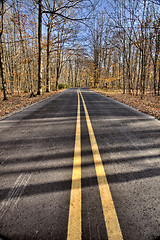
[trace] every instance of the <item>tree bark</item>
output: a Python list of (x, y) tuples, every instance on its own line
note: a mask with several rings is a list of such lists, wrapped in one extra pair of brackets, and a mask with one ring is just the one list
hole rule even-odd
[(124, 30), (123, 37), (123, 94), (127, 93), (126, 92), (126, 78), (125, 80), (126, 76), (125, 71), (126, 73), (125, 69), (126, 55), (126, 41), (125, 32)]
[(3, 47), (2, 42), (3, 26), (3, 13), (4, 15), (3, 11), (4, 7), (3, 9), (4, 4), (3, 6), (3, 0), (1, 0), (0, 3), (0, 12), (1, 16), (0, 17), (1, 17), (0, 21), (1, 21), (0, 25), (1, 23), (0, 36), (0, 69), (2, 82), (3, 94), (3, 100), (7, 100), (8, 99), (7, 96), (7, 89), (6, 80), (4, 74), (3, 59)]
[(7, 96), (7, 87), (6, 80), (4, 74), (3, 59), (3, 48), (1, 38), (0, 40), (0, 69), (2, 82), (3, 94), (3, 100), (7, 100), (8, 99)]
[(42, 0), (39, 0), (39, 4), (38, 2), (39, 8), (38, 24), (38, 46), (39, 50), (38, 63), (38, 88), (37, 95), (42, 95)]
[(56, 92), (58, 89), (58, 85), (60, 73), (60, 65), (58, 60), (57, 62), (56, 75)]
[(50, 65), (49, 67), (50, 61), (50, 20), (48, 21), (47, 36), (47, 70), (46, 85), (46, 92), (50, 92)]
[(160, 64), (159, 66), (159, 75), (158, 88), (158, 93), (157, 93), (159, 97), (160, 93)]

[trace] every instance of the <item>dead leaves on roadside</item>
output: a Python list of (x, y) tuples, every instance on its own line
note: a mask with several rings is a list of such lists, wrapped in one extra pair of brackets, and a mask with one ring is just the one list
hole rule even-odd
[(143, 96), (143, 98), (142, 100), (140, 96), (137, 96), (128, 94), (124, 94), (120, 92), (115, 91), (111, 92), (103, 91), (99, 90), (95, 90), (95, 91), (112, 98), (118, 101), (126, 104), (144, 113), (149, 114), (155, 117), (160, 120), (160, 96), (153, 96), (153, 95), (149, 93)]
[(0, 117), (4, 117), (3, 116), (11, 113), (20, 109), (24, 109), (23, 108), (32, 104), (40, 101), (47, 98), (52, 96), (61, 91), (53, 91), (49, 93), (45, 93), (44, 91), (43, 95), (39, 95), (35, 97), (31, 98), (29, 93), (24, 93), (20, 95), (22, 96), (16, 95), (10, 95), (8, 96), (8, 100), (3, 101), (3, 97), (1, 93), (0, 98)]

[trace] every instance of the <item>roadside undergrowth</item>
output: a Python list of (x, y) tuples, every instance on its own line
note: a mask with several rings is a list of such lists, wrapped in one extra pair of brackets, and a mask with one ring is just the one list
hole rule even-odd
[(160, 120), (160, 96), (154, 96), (150, 93), (145, 94), (142, 100), (140, 96), (139, 96), (127, 94), (123, 94), (123, 93), (117, 90), (112, 90), (114, 91), (109, 90), (97, 89), (91, 89), (94, 91), (102, 94), (106, 96), (114, 99), (118, 101), (126, 104), (144, 113), (151, 115)]
[(18, 111), (34, 103), (36, 103), (47, 98), (52, 96), (63, 91), (64, 90), (60, 90), (56, 91), (52, 91), (48, 93), (45, 92), (41, 95), (37, 95), (34, 97), (30, 97), (31, 95), (31, 93), (21, 93), (20, 97), (18, 94), (11, 95), (8, 95), (8, 100), (3, 101), (3, 96), (1, 92), (0, 97), (0, 118), (13, 112)]

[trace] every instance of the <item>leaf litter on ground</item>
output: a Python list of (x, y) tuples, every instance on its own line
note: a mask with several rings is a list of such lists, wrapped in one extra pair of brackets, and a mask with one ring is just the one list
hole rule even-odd
[(127, 94), (123, 94), (122, 92), (114, 90), (112, 92), (111, 90), (107, 91), (102, 89), (91, 89), (93, 90), (104, 95), (114, 99), (118, 101), (128, 105), (144, 113), (151, 115), (160, 120), (160, 96), (155, 96), (150, 93), (144, 94), (142, 100), (140, 96), (139, 96)]
[(63, 91), (64, 90), (59, 90), (57, 91), (52, 91), (49, 93), (44, 92), (42, 95), (37, 95), (34, 97), (29, 97), (32, 95), (29, 93), (21, 93), (21, 95), (16, 94), (12, 95), (8, 95), (8, 100), (3, 101), (3, 96), (1, 92), (0, 97), (0, 118), (7, 116), (7, 115), (19, 110), (23, 109), (25, 107), (30, 106), (30, 105), (38, 102), (54, 95), (58, 93)]

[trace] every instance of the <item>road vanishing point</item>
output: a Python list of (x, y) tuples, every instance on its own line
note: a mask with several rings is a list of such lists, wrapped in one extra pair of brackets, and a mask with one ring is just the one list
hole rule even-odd
[(0, 239), (21, 240), (152, 240), (160, 240), (160, 122), (153, 117), (142, 113), (126, 105), (84, 88), (76, 88), (66, 90), (56, 95), (29, 107), (20, 112), (0, 121)]

